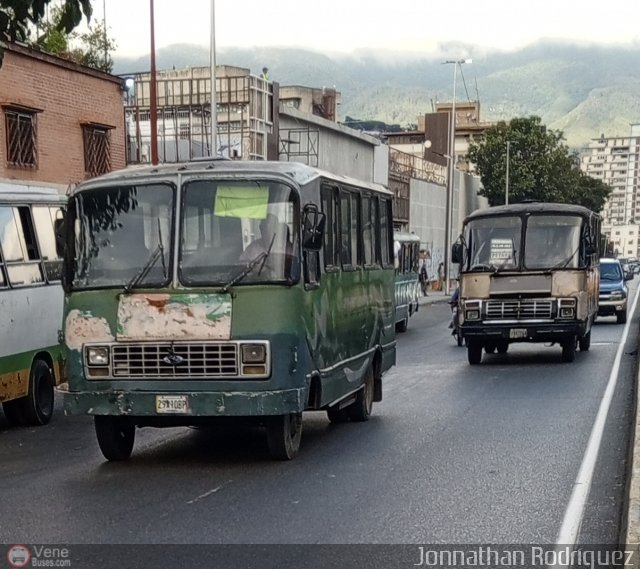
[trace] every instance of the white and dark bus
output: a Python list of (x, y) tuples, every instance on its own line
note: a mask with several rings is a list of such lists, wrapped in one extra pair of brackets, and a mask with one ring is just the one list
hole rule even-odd
[(42, 425), (48, 423), (52, 417), (54, 401), (54, 385), (59, 382), (62, 352), (58, 338), (62, 320), (63, 294), (60, 282), (62, 262), (56, 251), (56, 222), (62, 218), (66, 198), (53, 189), (26, 185), (0, 183), (0, 399), (8, 423), (12, 425)]

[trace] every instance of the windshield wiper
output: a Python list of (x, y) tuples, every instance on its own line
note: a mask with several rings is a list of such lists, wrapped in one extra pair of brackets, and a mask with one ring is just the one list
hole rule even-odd
[(225, 293), (233, 286), (243, 279), (260, 263), (261, 263), (258, 273), (259, 275), (262, 271), (267, 259), (269, 256), (275, 240), (275, 233), (267, 250), (260, 253), (245, 266), (243, 270), (234, 277), (222, 288), (222, 292)]
[(146, 277), (157, 261), (160, 257), (162, 260), (163, 276), (166, 281), (167, 274), (161, 228), (159, 217), (158, 220), (158, 245), (152, 254), (142, 268), (124, 287), (124, 291), (128, 293), (141, 282)]

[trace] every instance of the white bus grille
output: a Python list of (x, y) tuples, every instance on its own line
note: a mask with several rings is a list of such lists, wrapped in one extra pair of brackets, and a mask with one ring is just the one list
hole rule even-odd
[(237, 344), (219, 343), (146, 343), (142, 344), (119, 344), (112, 347), (113, 365), (113, 377), (144, 378), (202, 378), (235, 377), (239, 376), (238, 359), (238, 348)]
[(523, 299), (525, 300), (491, 300), (486, 303), (486, 319), (491, 320), (528, 320), (551, 319), (553, 316), (553, 300), (548, 300)]

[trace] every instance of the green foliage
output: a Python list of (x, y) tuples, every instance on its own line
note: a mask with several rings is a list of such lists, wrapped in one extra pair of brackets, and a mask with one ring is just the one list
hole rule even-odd
[(90, 27), (89, 31), (78, 36), (82, 47), (75, 51), (76, 55), (75, 60), (84, 65), (110, 73), (113, 69), (113, 61), (112, 54), (117, 48), (116, 44), (105, 32), (104, 22), (96, 22), (96, 24)]
[[(28, 41), (31, 25), (38, 25), (45, 20), (46, 9), (53, 0), (0, 0), (0, 41)], [(64, 0), (61, 7), (61, 11), (57, 29), (68, 35), (81, 21), (84, 14), (88, 22), (92, 12), (91, 0)], [(0, 66), (1, 66), (3, 53), (2, 46), (0, 46)]]
[(509, 140), (509, 203), (517, 203), (527, 199), (545, 202), (570, 203), (583, 205), (597, 212), (601, 210), (611, 190), (609, 186), (598, 180), (590, 178), (580, 171), (576, 158), (563, 142), (564, 138), (562, 132), (548, 129), (536, 115), (526, 118), (514, 118), (508, 123), (502, 120), (486, 131), (482, 141), (470, 143), (469, 158), (475, 165), (484, 187), (481, 194), (486, 196), (492, 206), (504, 204), (506, 195), (507, 145)]
[(69, 35), (64, 31), (58, 28), (62, 20), (62, 8), (58, 6), (53, 6), (50, 11), (49, 18), (41, 21), (37, 27), (38, 32), (38, 36), (35, 43), (41, 49), (50, 53), (58, 55), (67, 53), (69, 49), (68, 41)]

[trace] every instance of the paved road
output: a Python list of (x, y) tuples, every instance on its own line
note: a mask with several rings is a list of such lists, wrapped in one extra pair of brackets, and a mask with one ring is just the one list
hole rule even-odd
[[(605, 318), (594, 327), (591, 351), (578, 354), (574, 364), (561, 364), (559, 348), (525, 344), (513, 347), (507, 355), (486, 355), (481, 366), (468, 366), (464, 348), (457, 348), (447, 331), (448, 305), (425, 306), (411, 321), (409, 331), (399, 337), (398, 366), (386, 376), (385, 395), (368, 424), (331, 425), (322, 413), (306, 414), (301, 454), (290, 464), (270, 461), (262, 432), (251, 429), (217, 432), (190, 429), (140, 430), (132, 460), (125, 464), (105, 464), (96, 443), (90, 418), (62, 416), (59, 408), (52, 424), (45, 428), (7, 429), (0, 418), (0, 485), (2, 489), (1, 542), (146, 543), (554, 543), (616, 353), (623, 327)], [(580, 538), (585, 543), (616, 543), (619, 528), (639, 327), (634, 319), (622, 362), (620, 377)]]

